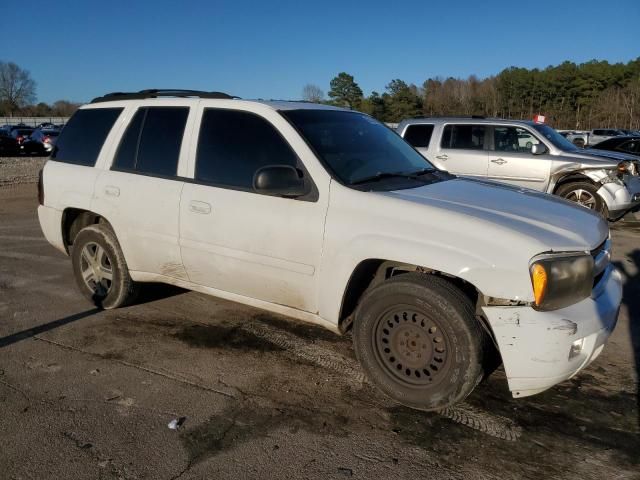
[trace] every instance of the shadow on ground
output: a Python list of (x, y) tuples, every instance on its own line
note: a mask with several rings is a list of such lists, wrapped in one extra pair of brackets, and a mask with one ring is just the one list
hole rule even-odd
[[(624, 278), (623, 297), (623, 302), (626, 306), (628, 310), (630, 335), (634, 358), (636, 374), (638, 379), (636, 399), (639, 411), (638, 424), (640, 427), (640, 249), (637, 249), (630, 253), (626, 261), (618, 261), (614, 262), (616, 266), (622, 274)], [(635, 267), (635, 274), (632, 272)]]
[(100, 309), (96, 307), (85, 311), (62, 318), (28, 329), (0, 338), (0, 349), (26, 339), (31, 338), (39, 334), (55, 329), (98, 313)]

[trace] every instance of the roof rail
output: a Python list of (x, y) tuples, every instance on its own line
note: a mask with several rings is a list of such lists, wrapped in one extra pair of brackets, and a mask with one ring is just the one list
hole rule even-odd
[(194, 90), (174, 89), (147, 89), (136, 92), (112, 92), (99, 97), (94, 98), (90, 103), (97, 103), (109, 101), (124, 100), (142, 99), (162, 97), (191, 97), (215, 99), (238, 99), (239, 97), (230, 95), (222, 92), (218, 92), (214, 91), (210, 92)]
[(489, 119), (493, 117), (487, 117), (483, 115), (433, 115), (429, 116), (421, 115), (420, 116), (410, 117), (413, 119), (439, 118), (449, 118), (464, 119), (468, 118), (473, 119)]

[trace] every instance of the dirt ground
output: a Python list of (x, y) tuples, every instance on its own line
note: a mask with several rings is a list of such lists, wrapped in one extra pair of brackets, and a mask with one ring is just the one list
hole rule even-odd
[[(341, 338), (323, 330), (223, 300), (161, 286), (149, 287), (139, 305), (114, 311), (97, 311), (76, 292), (69, 260), (44, 242), (36, 217), (35, 185), (0, 188), (0, 477), (11, 479), (70, 478), (122, 479), (271, 478), (345, 478), (518, 479), (522, 478), (603, 479), (640, 479), (640, 431), (637, 372), (640, 368), (640, 228), (627, 225), (613, 228), (614, 258), (625, 275), (624, 304), (617, 327), (603, 354), (586, 371), (540, 395), (517, 400), (510, 397), (502, 370), (496, 372), (462, 405), (439, 414), (416, 412), (391, 403), (364, 380), (347, 337)], [(174, 419), (182, 425), (175, 430), (167, 427)]]

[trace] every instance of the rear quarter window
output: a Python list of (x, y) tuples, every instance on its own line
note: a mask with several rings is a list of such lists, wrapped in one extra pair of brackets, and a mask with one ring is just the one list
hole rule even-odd
[(404, 133), (404, 138), (408, 143), (417, 148), (427, 148), (430, 142), (434, 127), (434, 125), (430, 124), (416, 124), (408, 126)]
[(62, 162), (86, 166), (94, 166), (105, 140), (123, 109), (119, 108), (96, 108), (90, 109), (78, 110), (67, 123), (58, 138), (51, 159)]

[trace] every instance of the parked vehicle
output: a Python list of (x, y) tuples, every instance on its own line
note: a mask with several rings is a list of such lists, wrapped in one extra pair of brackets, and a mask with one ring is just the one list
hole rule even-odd
[(548, 195), (454, 176), (436, 168), (388, 128), (366, 114), (310, 103), (245, 101), (220, 93), (148, 90), (131, 94), (107, 94), (80, 108), (69, 120), (40, 176), (38, 217), (45, 236), (52, 245), (70, 255), (78, 287), (86, 297), (103, 308), (116, 308), (133, 302), (141, 282), (165, 282), (318, 324), (340, 334), (352, 328), (355, 352), (371, 382), (403, 405), (428, 410), (446, 407), (464, 399), (494, 366), (496, 346), (505, 367), (509, 387), (516, 398), (538, 393), (576, 374), (599, 355), (616, 323), (622, 293), (621, 276), (610, 262), (609, 225), (597, 214)]
[(455, 174), (493, 180), (557, 195), (600, 213), (606, 218), (615, 220), (640, 207), (640, 167), (636, 157), (627, 154), (593, 150), (580, 150), (547, 125), (527, 121), (475, 118), (419, 118), (402, 121), (396, 131), (437, 167)]
[(616, 129), (595, 129), (585, 132), (578, 132), (567, 135), (566, 138), (577, 146), (582, 147), (593, 145), (616, 136), (624, 135), (623, 131)]
[(15, 139), (18, 145), (19, 151), (20, 153), (24, 153), (24, 144), (34, 130), (33, 128), (18, 126), (14, 127), (11, 127), (10, 136)]
[(36, 128), (31, 134), (27, 140), (23, 144), (23, 152), (28, 155), (49, 155), (52, 151), (60, 132), (58, 129), (48, 128)]
[(0, 129), (0, 156), (15, 156), (19, 154), (19, 146), (17, 140), (8, 134), (9, 133), (5, 130)]
[(620, 136), (609, 139), (590, 147), (590, 149), (624, 153), (633, 155), (640, 156), (640, 135), (634, 135), (632, 136)]

